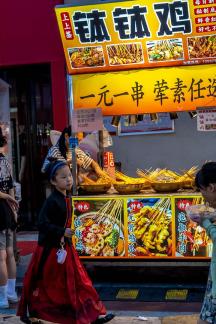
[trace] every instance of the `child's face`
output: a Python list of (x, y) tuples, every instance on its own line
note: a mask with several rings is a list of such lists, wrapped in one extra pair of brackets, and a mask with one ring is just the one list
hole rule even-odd
[(66, 190), (70, 190), (73, 184), (73, 180), (71, 172), (68, 166), (66, 165), (56, 171), (55, 179), (53, 180), (51, 180), (51, 182), (56, 188), (58, 190), (61, 192), (65, 193)]

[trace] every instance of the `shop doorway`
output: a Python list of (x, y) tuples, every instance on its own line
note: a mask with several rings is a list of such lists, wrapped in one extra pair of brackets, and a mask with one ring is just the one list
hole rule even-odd
[(53, 124), (52, 114), (51, 89), (51, 76), (49, 63), (48, 64), (38, 65), (23, 66), (5, 69), (0, 69), (0, 77), (10, 85), (10, 128), (12, 148), (13, 174), (15, 181), (20, 182), (21, 184), (22, 200), (20, 204), (20, 229), (25, 230), (37, 229), (37, 219), (39, 210), (45, 198), (45, 182), (40, 171), (43, 160), (50, 145), (49, 134)]

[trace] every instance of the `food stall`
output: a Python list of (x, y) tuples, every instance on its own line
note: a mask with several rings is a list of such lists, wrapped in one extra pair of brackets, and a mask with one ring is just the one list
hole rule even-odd
[[(134, 1), (129, 1), (74, 7), (56, 6), (56, 13), (60, 32), (71, 82), (71, 107), (75, 110), (100, 107), (104, 116), (141, 116), (149, 114), (157, 120), (157, 114), (167, 112), (174, 119), (177, 113), (188, 112), (193, 115), (200, 109), (208, 108), (210, 113), (215, 105), (215, 81), (216, 43), (215, 29), (216, 13), (215, 1), (179, 1), (169, 0), (147, 1), (143, 0), (138, 4)], [(112, 177), (105, 170), (96, 180), (86, 176), (80, 186), (84, 194), (73, 197), (73, 213), (72, 217), (75, 234), (74, 244), (81, 257), (101, 259), (107, 258), (124, 259), (206, 259), (211, 256), (212, 245), (204, 230), (186, 217), (186, 207), (203, 203), (200, 194), (195, 191), (194, 185), (195, 167), (187, 170), (175, 172), (166, 168), (151, 170), (137, 170), (137, 177), (132, 177), (117, 171)], [(200, 115), (200, 130), (207, 130)], [(89, 121), (82, 119), (83, 124)]]

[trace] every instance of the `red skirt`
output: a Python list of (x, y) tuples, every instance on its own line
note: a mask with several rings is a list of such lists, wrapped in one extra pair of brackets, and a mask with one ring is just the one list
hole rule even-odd
[(45, 262), (43, 269), (43, 274), (42, 279), (38, 279), (38, 268), (44, 248), (40, 246), (37, 247), (25, 276), (22, 294), (17, 313), (18, 316), (25, 316), (28, 310), (30, 317), (34, 317), (60, 324), (88, 324), (96, 320), (98, 316), (106, 314), (106, 310), (93, 286), (91, 281), (82, 265), (76, 252), (73, 246), (66, 245), (67, 254), (66, 261), (62, 264), (58, 264), (56, 256), (57, 248), (52, 248)]

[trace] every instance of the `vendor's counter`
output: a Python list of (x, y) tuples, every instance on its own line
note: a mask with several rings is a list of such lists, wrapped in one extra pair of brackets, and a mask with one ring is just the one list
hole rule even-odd
[(212, 244), (205, 231), (195, 223), (187, 219), (185, 210), (188, 205), (202, 203), (202, 197), (199, 193), (188, 191), (184, 191), (176, 193), (157, 194), (153, 191), (149, 191), (144, 193), (132, 195), (121, 195), (113, 194), (109, 195), (75, 196), (72, 198), (73, 210), (72, 225), (75, 229), (74, 244), (80, 256), (84, 258), (140, 259), (160, 259), (193, 260), (197, 259), (207, 261), (212, 252)]

